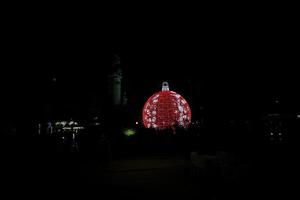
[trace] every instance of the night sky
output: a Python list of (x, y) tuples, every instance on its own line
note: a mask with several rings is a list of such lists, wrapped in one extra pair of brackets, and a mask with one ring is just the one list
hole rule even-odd
[[(112, 54), (120, 54), (124, 77), (124, 88), (128, 93), (129, 101), (136, 104), (140, 107), (149, 96), (160, 89), (162, 81), (169, 81), (171, 88), (184, 96), (189, 100), (189, 89), (194, 87), (202, 105), (215, 109), (236, 110), (257, 108), (258, 110), (270, 104), (277, 98), (284, 104), (286, 110), (299, 110), (298, 77), (295, 69), (298, 65), (295, 48), (298, 43), (294, 26), (283, 19), (267, 17), (263, 19), (250, 20), (251, 17), (244, 19), (238, 17), (228, 18), (206, 16), (200, 20), (194, 20), (168, 17), (161, 19), (147, 19), (142, 22), (121, 20), (104, 24), (100, 23), (96, 26), (91, 22), (82, 20), (38, 21), (27, 23), (21, 20), (11, 28), (6, 30), (6, 39), (4, 43), (4, 68), (8, 69), (2, 74), (3, 80), (4, 102), (3, 106), (8, 113), (15, 112), (28, 112), (32, 109), (39, 111), (40, 105), (51, 102), (50, 94), (55, 86), (63, 105), (67, 105), (70, 98), (76, 104), (83, 105), (89, 103), (95, 94), (101, 97), (101, 93), (105, 92), (106, 77), (111, 71), (111, 61)], [(71, 94), (78, 94), (75, 99)]]

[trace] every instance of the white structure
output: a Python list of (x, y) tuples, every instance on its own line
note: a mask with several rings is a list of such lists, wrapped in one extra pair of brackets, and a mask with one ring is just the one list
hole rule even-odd
[(109, 77), (109, 95), (113, 105), (116, 106), (120, 106), (122, 102), (122, 87), (121, 89), (122, 81), (122, 72), (119, 66), (120, 64), (120, 59), (116, 54), (115, 59), (113, 62), (113, 68), (115, 69), (111, 75)]

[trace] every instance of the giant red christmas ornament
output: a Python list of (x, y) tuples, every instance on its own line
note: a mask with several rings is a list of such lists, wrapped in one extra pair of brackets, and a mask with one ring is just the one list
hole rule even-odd
[(181, 126), (186, 128), (191, 122), (191, 110), (189, 105), (185, 99), (180, 95), (175, 92), (169, 90), (168, 82), (164, 82), (162, 86), (162, 91), (156, 93), (149, 98), (145, 104), (143, 110), (143, 120), (144, 126), (148, 128), (163, 129), (170, 128), (176, 126)]

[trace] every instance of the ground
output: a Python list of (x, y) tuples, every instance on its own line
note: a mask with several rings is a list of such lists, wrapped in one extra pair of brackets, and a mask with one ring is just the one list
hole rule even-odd
[(195, 152), (184, 153), (180, 152), (164, 153), (159, 153), (151, 155), (125, 155), (118, 157), (112, 156), (111, 160), (102, 160), (97, 154), (91, 155), (72, 153), (63, 154), (59, 153), (34, 153), (18, 151), (1, 157), (1, 189), (10, 196), (22, 194), (24, 198), (27, 194), (39, 197), (51, 196), (56, 197), (63, 194), (66, 198), (82, 196), (85, 200), (95, 196), (98, 198), (107, 197), (138, 199), (208, 199), (289, 199), (295, 192), (294, 188), (297, 177), (296, 152), (279, 150), (275, 151), (254, 153), (246, 155), (229, 152), (218, 152), (211, 154), (202, 154)]

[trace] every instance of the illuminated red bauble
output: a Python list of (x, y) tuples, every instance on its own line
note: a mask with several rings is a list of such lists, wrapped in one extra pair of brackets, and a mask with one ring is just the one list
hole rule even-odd
[(191, 110), (189, 105), (183, 97), (177, 93), (169, 90), (168, 82), (164, 82), (162, 86), (162, 91), (156, 93), (149, 98), (145, 104), (143, 110), (143, 122), (145, 127), (147, 128), (164, 129), (173, 127), (177, 126), (188, 127), (191, 122)]

